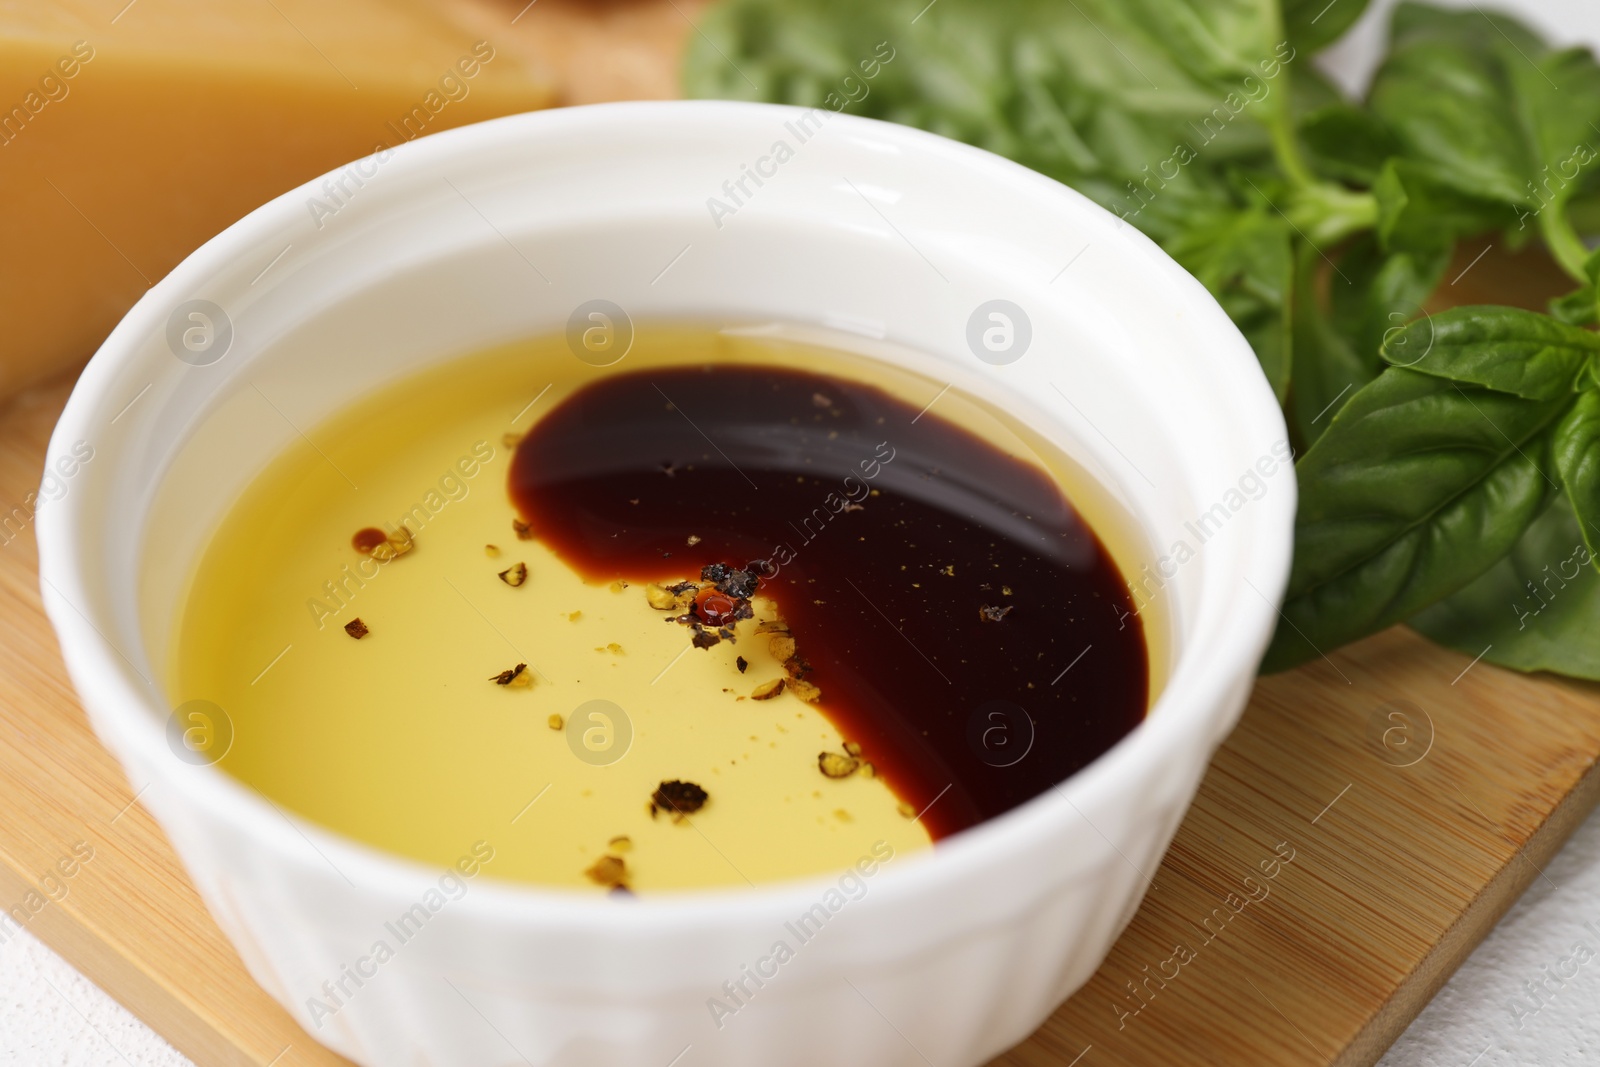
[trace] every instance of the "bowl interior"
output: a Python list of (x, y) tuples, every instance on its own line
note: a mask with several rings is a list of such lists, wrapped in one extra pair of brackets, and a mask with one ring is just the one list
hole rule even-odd
[[(140, 301), (84, 376), (52, 448), (88, 438), (98, 454), (40, 529), (71, 547), (46, 550), (45, 576), (112, 648), (105, 669), (137, 675), (147, 740), (166, 725), (159, 677), (184, 583), (219, 518), (250, 478), (302, 432), (374, 388), (450, 358), (508, 341), (562, 331), (577, 306), (601, 297), (639, 322), (675, 320), (781, 324), (820, 332), (873, 357), (902, 361), (1011, 412), (1079, 463), (1138, 526), (1143, 568), (1126, 567), (1173, 691), (1186, 677), (1231, 670), (1260, 652), (1227, 632), (1241, 600), (1259, 596), (1243, 641), (1265, 641), (1259, 615), (1281, 588), (1294, 495), (1281, 418), (1247, 345), (1202, 288), (1138, 233), (1059, 184), (976, 150), (888, 124), (752, 104), (613, 105), (521, 116), (438, 135), (353, 165), (268, 204), (198, 252)], [(1001, 299), (1020, 309), (1030, 338), (1019, 358), (982, 358), (970, 337), (981, 307)], [(181, 340), (191, 325), (201, 327), (199, 354)]]

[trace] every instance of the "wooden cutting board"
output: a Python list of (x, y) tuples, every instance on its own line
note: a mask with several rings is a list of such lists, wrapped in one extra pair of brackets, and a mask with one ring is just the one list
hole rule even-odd
[[(1029, 1040), (994, 1062), (1009, 1067), (1121, 1064), (1373, 1064), (1600, 799), (1600, 687), (1518, 675), (1437, 648), (1398, 628), (1258, 686), (1239, 728), (1223, 746), (1132, 924), (1093, 979)], [(347, 1062), (318, 1045), (255, 985), (204, 909), (163, 836), (93, 735), (74, 697), (40, 604), (32, 526), (14, 509), (37, 484), (50, 430), (71, 387), (66, 380), (21, 395), (0, 408), (0, 908), (22, 904), (27, 927), (203, 1067), (329, 1065)], [(543, 0), (509, 24), (521, 0), (458, 0), (503, 43), (552, 64), (564, 77), (570, 102), (671, 94), (676, 53), (701, 2), (596, 3)], [(1538, 302), (1552, 284), (1547, 264), (1466, 250), (1442, 302)]]

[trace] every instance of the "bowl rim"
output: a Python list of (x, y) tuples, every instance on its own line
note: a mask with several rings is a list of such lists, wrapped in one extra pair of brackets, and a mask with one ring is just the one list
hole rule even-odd
[[(1135, 729), (1066, 781), (1002, 814), (904, 858), (874, 879), (872, 896), (887, 903), (927, 894), (1048, 838), (1051, 827), (1075, 813), (1086, 820), (1129, 787), (1148, 782), (1185, 749), (1201, 745), (1208, 757), (1239, 714), (1228, 711), (1230, 694), (1253, 674), (1277, 620), (1277, 606), (1287, 582), (1296, 494), (1292, 478), (1255, 503), (1242, 523), (1253, 535), (1239, 565), (1259, 595), (1233, 597), (1214, 635), (1191, 635), (1177, 653), (1164, 690)], [(85, 532), (68, 518), (82, 506), (41, 508), (36, 522), (42, 598), (82, 704), (94, 707), (93, 725), (126, 766), (134, 754), (141, 766), (249, 840), (272, 846), (275, 861), (314, 870), (303, 849), (307, 839), (362, 893), (403, 899), (442, 868), (364, 843), (283, 808), (213, 765), (158, 773), (170, 758), (160, 723), (170, 711), (87, 615), (70, 594), (84, 590)], [(755, 885), (672, 890), (620, 902), (609, 897), (487, 876), (451, 907), (456, 916), (518, 926), (543, 926), (553, 919), (568, 930), (640, 932), (670, 923), (674, 929), (726, 926), (730, 919), (788, 915), (804, 909), (843, 874), (843, 870)], [(48, 455), (60, 454), (116, 403), (107, 390), (118, 364), (138, 357), (139, 346), (163, 328), (165, 310), (214, 270), (264, 246), (291, 213), (303, 214), (305, 197), (342, 166), (272, 199), (211, 238), (147, 291), (106, 339), (80, 376), (51, 438)], [(709, 133), (733, 133), (752, 112), (780, 121), (815, 109), (735, 101), (645, 101), (586, 105), (506, 116), (427, 135), (391, 149), (416, 165), (441, 162), (509, 140), (554, 139), (593, 123), (648, 130), (666, 123), (698, 124)], [(1287, 438), (1283, 417), (1250, 346), (1201, 284), (1137, 229), (1122, 224), (1176, 302), (1201, 313), (1189, 324), (1229, 351), (1215, 372), (1232, 378), (1238, 408), (1228, 414), (1275, 440)], [(984, 150), (914, 128), (840, 113), (829, 125), (893, 143), (934, 163), (962, 168), (998, 186), (1020, 183), (1061, 201), (1062, 210), (1112, 220), (1114, 216), (1078, 192), (1040, 173)]]

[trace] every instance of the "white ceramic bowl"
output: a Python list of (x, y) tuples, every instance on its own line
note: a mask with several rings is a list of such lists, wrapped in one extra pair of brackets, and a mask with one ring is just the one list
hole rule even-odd
[[(705, 102), (607, 105), (517, 116), (424, 138), (273, 200), (207, 244), (144, 295), (86, 368), (51, 442), (51, 459), (92, 447), (93, 459), (54, 483), (38, 522), (44, 600), (85, 707), (254, 975), (319, 1040), (364, 1065), (641, 1065), (860, 1065), (921, 1064), (928, 1049), (947, 1067), (979, 1063), (1022, 1039), (1091, 974), (1135, 910), (1216, 746), (1236, 722), (1272, 628), (1289, 561), (1295, 494), (1280, 414), (1245, 341), (1199, 284), (1138, 232), (1059, 184), (988, 153), (900, 126), (761, 105)], [(170, 708), (156, 684), (181, 581), (210, 530), (244, 482), (295, 435), (383, 381), (496, 342), (563, 329), (575, 306), (597, 296), (618, 302), (638, 320), (715, 317), (822, 325), (917, 349), (923, 369), (994, 395), (1088, 466), (1138, 519), (1160, 552), (1182, 540), (1196, 553), (1143, 578), (1173, 628), (1169, 681), (1145, 724), (1064, 786), (927, 852), (886, 866), (731, 1017), (714, 1022), (707, 1003), (788, 934), (784, 925), (817, 904), (834, 879), (618, 902), (480, 879), (359, 986), (344, 973), (441, 874), (286, 815), (219, 770), (178, 760), (166, 737)], [(1021, 305), (1033, 327), (1029, 353), (1005, 366), (979, 362), (967, 345), (968, 317), (994, 297)], [(747, 164), (768, 176), (719, 221), (708, 205)], [(221, 308), (232, 331), (212, 335), (187, 311), (195, 299)], [(307, 1001), (343, 979), (338, 1012), (312, 1012)], [(252, 380), (274, 399), (287, 421), (249, 398)], [(781, 139), (794, 156), (764, 162)]]

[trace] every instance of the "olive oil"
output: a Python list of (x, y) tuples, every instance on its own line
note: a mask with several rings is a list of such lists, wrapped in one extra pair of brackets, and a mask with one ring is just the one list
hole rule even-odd
[[(198, 560), (171, 649), (170, 697), (220, 706), (234, 735), (220, 766), (282, 806), (362, 842), (443, 866), (481, 840), (495, 849), (489, 876), (602, 893), (749, 884), (838, 871), (869, 855), (906, 855), (1040, 793), (1098, 755), (1143, 717), (1159, 661), (1118, 575), (1141, 559), (1127, 519), (1069, 460), (990, 405), (891, 363), (757, 333), (641, 327), (627, 359), (606, 369), (575, 360), (560, 337), (522, 343), (449, 363), (381, 391), (312, 430), (247, 486)], [(1086, 643), (1102, 652), (1060, 673)]]

